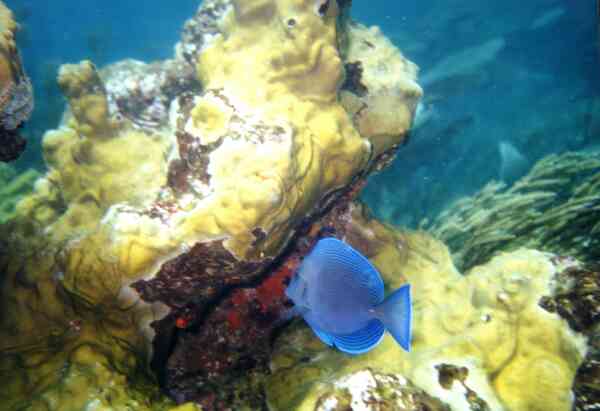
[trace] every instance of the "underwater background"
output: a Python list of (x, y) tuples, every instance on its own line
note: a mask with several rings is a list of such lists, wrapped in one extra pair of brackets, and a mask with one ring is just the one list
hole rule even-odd
[[(415, 1), (279, 0), (69, 1), (5, 0), (20, 28), (15, 37), (24, 68), (33, 85), (35, 109), (19, 131), (27, 140), (27, 148), (17, 161), (0, 165), (0, 387), (0, 410), (292, 410), (584, 411), (600, 405), (600, 7), (594, 0)], [(413, 291), (412, 353), (403, 353), (387, 335), (375, 350), (354, 358), (321, 344), (300, 319), (291, 320), (285, 289), (318, 239), (335, 236), (365, 255), (381, 274), (387, 294), (409, 282)], [(226, 18), (234, 3), (237, 15)]]
[[(393, 165), (371, 179), (362, 196), (378, 216), (395, 224), (416, 228), (423, 219), (435, 217), (445, 205), (461, 196), (472, 194), (493, 179), (510, 183), (524, 175), (535, 162), (545, 155), (571, 150), (592, 149), (598, 145), (598, 93), (600, 89), (596, 4), (590, 0), (575, 2), (547, 0), (520, 1), (510, 0), (495, 4), (441, 0), (429, 0), (390, 5), (385, 2), (353, 2), (352, 13), (357, 20), (367, 25), (378, 25), (397, 47), (420, 67), (420, 82), (426, 93), (408, 146), (401, 150)], [(157, 0), (145, 3), (144, 7), (131, 0), (108, 6), (102, 2), (76, 4), (66, 1), (40, 3), (33, 0), (7, 0), (21, 26), (18, 38), (26, 69), (33, 82), (37, 98), (32, 120), (26, 126), (30, 147), (16, 165), (20, 170), (29, 167), (43, 168), (38, 142), (43, 132), (57, 123), (63, 111), (64, 100), (55, 80), (60, 64), (91, 58), (99, 67), (128, 57), (148, 62), (171, 57), (183, 21), (197, 9), (197, 0), (180, 0), (175, 8)]]

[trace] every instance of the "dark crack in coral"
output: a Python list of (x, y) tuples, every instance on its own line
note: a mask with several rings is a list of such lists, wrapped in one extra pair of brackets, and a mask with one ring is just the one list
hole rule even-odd
[(364, 96), (368, 93), (368, 89), (361, 81), (363, 70), (362, 64), (359, 60), (355, 62), (349, 62), (345, 64), (345, 78), (343, 83), (340, 89), (349, 91), (355, 94), (360, 97)]
[(201, 306), (217, 297), (226, 287), (237, 285), (256, 274), (270, 263), (270, 259), (265, 259), (261, 261), (248, 261), (238, 260), (223, 244), (223, 240), (216, 240), (210, 242), (198, 243), (187, 252), (163, 264), (158, 273), (151, 280), (139, 280), (132, 284), (145, 301), (150, 302), (160, 301), (174, 308), (180, 308), (190, 304)]

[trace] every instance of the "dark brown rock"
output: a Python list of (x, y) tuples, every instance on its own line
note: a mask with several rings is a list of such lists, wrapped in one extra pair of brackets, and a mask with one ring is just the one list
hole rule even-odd
[(0, 127), (0, 161), (7, 162), (17, 159), (20, 155), (25, 150), (26, 144), (26, 140), (15, 130), (10, 130)]
[(567, 321), (573, 330), (584, 333), (588, 338), (588, 351), (583, 362), (577, 371), (573, 385), (573, 391), (575, 395), (574, 409), (580, 411), (596, 409), (600, 408), (600, 265), (590, 265), (583, 267), (574, 264), (570, 264), (571, 260), (565, 257), (556, 257), (557, 261), (565, 263), (568, 267), (557, 275), (556, 281), (559, 285), (558, 292), (553, 296), (544, 298), (539, 302), (543, 308), (551, 312), (556, 312)]

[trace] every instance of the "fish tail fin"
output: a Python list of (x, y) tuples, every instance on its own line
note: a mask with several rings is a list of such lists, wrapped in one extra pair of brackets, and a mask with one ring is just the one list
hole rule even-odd
[(409, 353), (410, 349), (412, 320), (412, 307), (410, 289), (410, 285), (406, 284), (401, 287), (388, 296), (385, 300), (375, 307), (375, 311), (377, 314), (377, 318), (381, 320), (385, 327), (401, 347)]

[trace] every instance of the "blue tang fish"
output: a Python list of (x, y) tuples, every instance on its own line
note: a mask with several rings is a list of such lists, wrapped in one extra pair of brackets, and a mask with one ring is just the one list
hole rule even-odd
[(294, 310), (301, 315), (319, 338), (326, 344), (349, 354), (360, 354), (371, 350), (381, 342), (386, 329), (403, 349), (410, 351), (412, 309), (411, 304), (410, 285), (404, 285), (384, 299), (384, 285), (379, 273), (364, 256), (347, 244), (335, 238), (325, 238), (320, 240), (304, 260), (293, 277), (285, 293), (295, 304)]

